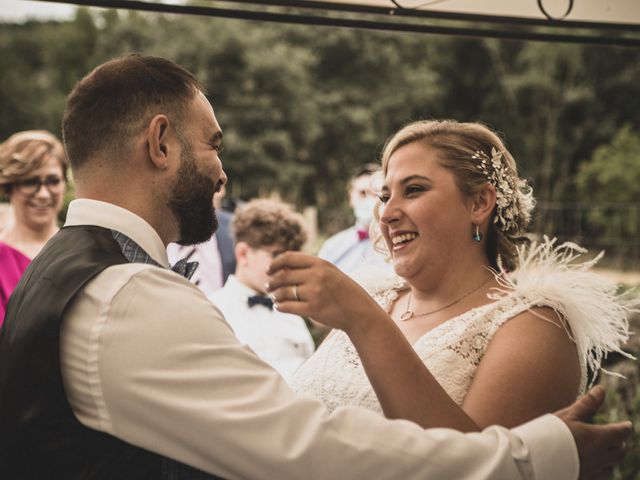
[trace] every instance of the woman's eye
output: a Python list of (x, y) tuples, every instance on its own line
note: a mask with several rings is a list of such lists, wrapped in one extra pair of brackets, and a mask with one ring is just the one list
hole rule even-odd
[(425, 188), (421, 186), (415, 185), (410, 185), (409, 187), (408, 185), (405, 191), (406, 194), (409, 195), (422, 192), (426, 189)]
[(379, 200), (382, 204), (386, 204), (387, 203), (389, 199), (389, 195), (383, 194), (378, 194), (380, 195), (376, 195)]
[(52, 177), (47, 177), (44, 183), (47, 185), (52, 186), (57, 186), (61, 183), (62, 179), (62, 178), (55, 176), (50, 176)]
[(28, 187), (35, 187), (40, 185), (40, 179), (38, 178), (30, 178), (24, 180), (20, 182), (23, 186)]

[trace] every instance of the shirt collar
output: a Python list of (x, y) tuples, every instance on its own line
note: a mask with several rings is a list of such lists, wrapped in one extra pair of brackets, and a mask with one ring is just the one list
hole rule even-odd
[(93, 225), (118, 231), (129, 237), (147, 252), (151, 258), (166, 268), (170, 268), (165, 247), (157, 232), (141, 217), (126, 209), (110, 203), (89, 199), (77, 199), (70, 202), (64, 226)]
[(251, 288), (242, 283), (236, 276), (232, 274), (227, 279), (225, 283), (224, 288), (229, 290), (239, 296), (243, 296), (247, 297), (261, 294)]

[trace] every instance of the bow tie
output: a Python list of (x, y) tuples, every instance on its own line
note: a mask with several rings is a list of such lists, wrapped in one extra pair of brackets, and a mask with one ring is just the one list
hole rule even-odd
[(184, 277), (189, 280), (192, 276), (197, 268), (199, 264), (197, 261), (189, 262), (185, 259), (181, 259), (172, 266), (172, 271), (176, 272)]
[(259, 295), (256, 295), (248, 297), (248, 305), (251, 309), (256, 305), (263, 305), (269, 309), (273, 309), (273, 301), (270, 297)]
[(358, 229), (357, 231), (358, 237), (360, 241), (364, 240), (369, 239), (369, 231), (364, 229)]

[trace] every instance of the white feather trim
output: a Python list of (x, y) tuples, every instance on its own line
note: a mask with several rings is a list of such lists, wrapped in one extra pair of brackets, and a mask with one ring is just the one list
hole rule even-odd
[(501, 265), (497, 279), (504, 288), (490, 296), (496, 300), (507, 295), (531, 299), (531, 305), (550, 307), (569, 323), (569, 334), (575, 342), (580, 358), (595, 374), (601, 369), (608, 374), (618, 375), (601, 368), (602, 360), (611, 352), (616, 352), (628, 358), (636, 359), (631, 355), (623, 351), (622, 346), (629, 340), (629, 314), (640, 311), (640, 300), (630, 293), (618, 294), (618, 284), (595, 273), (590, 269), (602, 258), (604, 251), (589, 261), (578, 262), (579, 257), (587, 251), (570, 241), (556, 246), (556, 239), (545, 237), (541, 243), (533, 242), (528, 246), (518, 247), (518, 265), (515, 271), (507, 273)]

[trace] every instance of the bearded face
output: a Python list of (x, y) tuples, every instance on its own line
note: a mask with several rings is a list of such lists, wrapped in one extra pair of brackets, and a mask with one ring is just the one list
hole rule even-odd
[(209, 240), (218, 227), (213, 200), (214, 193), (222, 187), (221, 182), (215, 183), (211, 175), (206, 174), (199, 170), (196, 158), (194, 154), (192, 145), (187, 140), (182, 140), (181, 164), (178, 169), (177, 176), (169, 201), (169, 206), (178, 222), (180, 234), (179, 245), (193, 245)]

